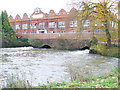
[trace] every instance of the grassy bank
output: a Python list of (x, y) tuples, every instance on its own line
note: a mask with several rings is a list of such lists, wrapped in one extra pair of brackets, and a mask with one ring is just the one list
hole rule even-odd
[(40, 85), (36, 87), (31, 87), (33, 86), (29, 83), (30, 82), (23, 79), (22, 80), (19, 78), (17, 77), (16, 79), (16, 76), (13, 76), (8, 79), (7, 79), (6, 83), (7, 81), (7, 85), (2, 87), (5, 88), (38, 88), (42, 89), (42, 88), (46, 90), (45, 88), (70, 88), (68, 89), (73, 88), (119, 88), (118, 82), (119, 84), (118, 77), (120, 77), (120, 73), (117, 71), (120, 71), (120, 67), (118, 68), (117, 66), (115, 69), (109, 72), (104, 75), (92, 78), (88, 78), (88, 77), (81, 81), (77, 81), (65, 82), (57, 83), (59, 82), (50, 83), (47, 85)]
[(112, 47), (108, 49), (106, 45), (104, 44), (96, 44), (98, 45), (94, 45), (91, 47), (91, 51), (104, 56), (107, 56), (120, 58), (120, 47), (118, 46), (114, 46), (116, 45), (110, 46)]
[(51, 83), (48, 85), (41, 85), (37, 87), (34, 88), (118, 88), (119, 87), (118, 82), (118, 76), (120, 76), (120, 73), (119, 75), (118, 71), (120, 68), (117, 67), (116, 69), (110, 72), (109, 72), (102, 76), (91, 78), (87, 78), (83, 81), (76, 81), (66, 82), (56, 83), (58, 82)]

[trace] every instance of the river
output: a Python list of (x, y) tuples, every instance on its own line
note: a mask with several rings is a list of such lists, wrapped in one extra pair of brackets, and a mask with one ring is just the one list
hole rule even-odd
[(118, 58), (108, 57), (106, 57), (98, 55), (89, 54), (89, 50), (79, 51), (66, 51), (62, 50), (44, 49), (39, 49), (31, 47), (20, 47), (18, 48), (0, 48), (0, 80), (1, 86), (5, 84), (7, 78), (11, 75), (17, 76), (26, 81), (28, 80), (32, 86), (36, 86), (39, 84), (46, 84), (49, 82), (60, 82), (65, 81), (67, 82), (74, 78), (74, 76), (79, 74), (79, 77), (83, 75), (84, 76), (96, 76), (104, 74), (109, 71), (115, 68), (118, 64)]

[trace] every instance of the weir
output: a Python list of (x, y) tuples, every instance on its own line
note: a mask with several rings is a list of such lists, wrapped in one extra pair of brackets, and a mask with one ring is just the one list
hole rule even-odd
[(40, 48), (51, 48), (55, 49), (70, 50), (82, 50), (89, 49), (89, 48), (91, 45), (89, 38), (88, 40), (84, 40), (70, 39), (31, 39), (29, 42), (32, 46)]

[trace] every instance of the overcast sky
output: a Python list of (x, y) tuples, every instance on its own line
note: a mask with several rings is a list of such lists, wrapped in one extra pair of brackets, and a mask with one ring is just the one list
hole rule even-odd
[[(41, 8), (41, 10), (45, 13), (49, 13), (49, 12), (52, 8), (57, 14), (62, 8), (65, 9), (68, 13), (69, 11), (72, 7), (71, 7), (67, 4), (70, 3), (74, 1), (78, 1), (76, 0), (1, 0), (0, 5), (0, 11), (5, 10), (7, 11), (9, 16), (11, 15), (15, 18), (16, 15), (18, 14), (22, 17), (24, 13), (27, 13), (29, 17), (32, 13), (33, 13), (35, 8), (37, 7)], [(97, 0), (93, 0), (91, 1), (95, 1)], [(114, 1), (118, 1), (120, 0), (116, 0)]]
[(24, 13), (26, 13), (30, 16), (33, 12), (36, 7), (42, 8), (41, 9), (42, 11), (46, 13), (50, 13), (49, 12), (52, 8), (57, 14), (63, 7), (64, 9), (69, 11), (69, 9), (67, 3), (71, 0), (2, 0), (0, 3), (1, 3), (0, 7), (0, 11), (5, 10), (7, 10), (8, 14), (9, 15), (13, 15), (11, 16), (15, 17), (17, 13), (18, 14), (21, 16), (23, 16)]

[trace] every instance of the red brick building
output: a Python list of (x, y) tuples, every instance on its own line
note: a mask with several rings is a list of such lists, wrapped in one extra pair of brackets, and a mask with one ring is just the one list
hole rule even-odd
[[(10, 23), (12, 26), (16, 34), (16, 35), (20, 36), (29, 34), (29, 35), (33, 34), (50, 33), (75, 33), (76, 31), (76, 29), (78, 25), (77, 20), (75, 16), (75, 13), (78, 11), (74, 8), (73, 8), (69, 11), (71, 12), (67, 12), (63, 9), (60, 10), (59, 13), (55, 13), (54, 10), (50, 10), (49, 13), (49, 14), (42, 12), (40, 8), (36, 8), (29, 18), (25, 12), (22, 18), (17, 14), (15, 18), (15, 20), (11, 15), (9, 18)], [(85, 29), (88, 30), (89, 30), (89, 27), (90, 21), (88, 18), (84, 24)]]

